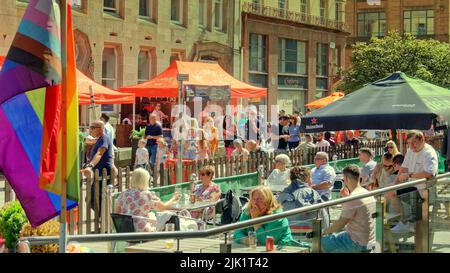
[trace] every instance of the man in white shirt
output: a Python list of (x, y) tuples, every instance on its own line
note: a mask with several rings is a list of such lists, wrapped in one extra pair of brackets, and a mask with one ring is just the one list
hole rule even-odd
[(323, 148), (320, 150), (325, 150), (323, 149), (330, 146), (330, 143), (324, 139), (324, 136), (322, 132), (321, 132), (317, 134), (317, 140), (316, 147), (321, 148)]
[[(409, 149), (407, 150), (404, 161), (396, 179), (394, 183), (398, 184), (410, 180), (424, 179), (422, 178), (430, 179), (437, 175), (438, 171), (438, 157), (436, 152), (433, 147), (426, 143), (424, 135), (421, 131), (415, 130), (411, 130), (407, 135), (407, 141)], [(417, 185), (416, 187), (419, 192), (421, 197), (424, 201), (428, 200), (428, 193), (425, 189), (425, 184)], [(401, 233), (403, 231), (410, 230), (410, 227), (400, 221), (397, 226), (390, 230)], [(428, 206), (426, 201), (422, 208), (422, 218), (428, 219)]]

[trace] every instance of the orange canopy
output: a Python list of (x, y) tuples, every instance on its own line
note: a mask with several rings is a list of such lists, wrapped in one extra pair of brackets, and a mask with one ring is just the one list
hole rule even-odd
[(153, 79), (144, 83), (138, 85), (120, 88), (120, 92), (126, 92), (133, 93), (139, 97), (178, 97), (178, 87), (177, 74), (189, 74), (189, 81), (182, 83), (185, 85), (210, 86), (231, 86), (231, 97), (238, 98), (240, 97), (245, 98), (263, 97), (267, 95), (267, 89), (252, 86), (236, 79), (230, 75), (217, 64), (197, 62), (187, 62), (175, 61), (162, 73)]
[(313, 108), (321, 108), (333, 102), (342, 98), (345, 94), (342, 92), (334, 92), (329, 96), (325, 97), (314, 101), (305, 105), (306, 107)]
[(135, 103), (135, 98), (134, 94), (125, 93), (119, 92), (104, 86), (94, 81), (85, 75), (77, 69), (77, 86), (79, 102), (80, 105), (85, 105), (90, 104), (90, 92), (89, 87), (92, 86), (94, 97), (94, 104), (131, 104)]
[[(85, 105), (90, 104), (90, 93), (89, 86), (92, 86), (94, 97), (94, 104), (131, 104), (135, 103), (135, 98), (134, 94), (123, 93), (116, 91), (97, 83), (85, 75), (77, 69), (77, 86), (79, 102), (80, 105)], [(0, 56), (0, 71), (5, 60), (5, 56)]]

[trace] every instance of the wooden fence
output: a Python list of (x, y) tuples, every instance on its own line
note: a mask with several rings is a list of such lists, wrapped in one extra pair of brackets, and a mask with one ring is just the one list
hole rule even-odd
[[(101, 215), (105, 215), (105, 211), (100, 211), (110, 206), (107, 190), (115, 190), (122, 192), (130, 187), (130, 180), (132, 172), (129, 166), (125, 168), (118, 168), (118, 172), (112, 172), (110, 176), (106, 176), (106, 170), (103, 170), (103, 175), (99, 175), (98, 171), (94, 173), (93, 177), (88, 177), (81, 179), (80, 188), (80, 200), (78, 208), (70, 211), (68, 228), (70, 234), (80, 234), (103, 233), (111, 229), (111, 225), (109, 217), (101, 217)], [(266, 176), (275, 168), (275, 158), (279, 153), (272, 152), (268, 153), (259, 153), (251, 154), (247, 161), (242, 158), (235, 157), (228, 159), (224, 157), (218, 157), (214, 159), (186, 163), (183, 167), (184, 180), (188, 181), (192, 173), (198, 174), (198, 170), (206, 165), (210, 165), (214, 167), (216, 178), (227, 177), (260, 171)], [(334, 147), (308, 149), (307, 151), (299, 150), (286, 152), (289, 156), (293, 166), (308, 165), (313, 163), (313, 159), (315, 154), (320, 151), (327, 152), (330, 158), (330, 162), (334, 158), (338, 160), (357, 158), (360, 148), (367, 147), (372, 149), (377, 156), (383, 154), (385, 145), (385, 141), (373, 141), (371, 142), (362, 142), (359, 146), (355, 147), (347, 145), (338, 145)], [(175, 166), (169, 164), (168, 168), (161, 166), (159, 172), (159, 177), (158, 181), (153, 181), (152, 187), (165, 186), (175, 183)], [(5, 202), (12, 200), (13, 192), (5, 180)], [(91, 210), (91, 198), (94, 198), (94, 208)], [(90, 191), (94, 183), (94, 194)], [(113, 189), (107, 187), (107, 185), (114, 185)], [(100, 195), (100, 185), (102, 189), (102, 195)], [(102, 204), (100, 208), (100, 199)]]

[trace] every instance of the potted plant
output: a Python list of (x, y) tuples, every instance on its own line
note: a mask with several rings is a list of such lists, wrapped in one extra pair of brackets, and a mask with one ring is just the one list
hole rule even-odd
[(16, 249), (16, 245), (19, 239), (20, 232), (24, 224), (28, 221), (24, 211), (21, 205), (18, 201), (11, 201), (13, 202), (6, 203), (0, 211), (0, 234), (5, 240), (5, 244), (8, 249), (10, 253), (14, 253)]
[[(60, 226), (59, 222), (55, 220), (51, 220), (33, 229), (29, 222), (24, 225), (20, 233), (20, 237), (44, 236), (52, 236), (59, 235)], [(59, 246), (56, 244), (51, 244), (47, 245), (31, 246), (31, 253), (59, 253)]]
[(135, 160), (135, 156), (138, 145), (139, 140), (145, 137), (145, 134), (146, 128), (144, 127), (138, 130), (132, 130), (131, 134), (130, 135), (132, 151), (131, 152), (131, 164), (133, 167)]

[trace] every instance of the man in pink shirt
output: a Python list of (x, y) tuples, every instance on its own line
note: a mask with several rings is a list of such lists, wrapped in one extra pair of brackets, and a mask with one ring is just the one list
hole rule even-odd
[[(368, 246), (375, 242), (375, 224), (372, 216), (376, 211), (376, 200), (372, 197), (368, 197), (344, 203), (342, 207), (342, 212), (340, 218), (331, 226), (323, 231), (322, 248), (324, 252), (339, 252), (343, 253), (362, 252), (369, 252)], [(359, 182), (360, 174), (360, 168), (356, 165), (348, 165), (343, 171), (345, 188), (341, 191), (343, 196), (354, 196), (369, 192), (361, 186)]]

